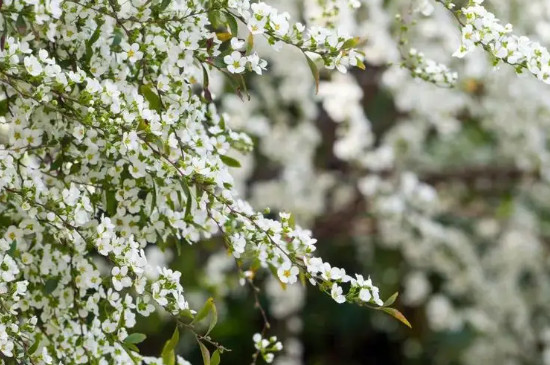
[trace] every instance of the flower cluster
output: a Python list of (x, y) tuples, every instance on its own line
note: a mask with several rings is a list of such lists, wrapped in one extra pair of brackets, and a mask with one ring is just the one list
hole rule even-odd
[(408, 57), (404, 63), (404, 67), (409, 68), (412, 76), (437, 85), (451, 87), (455, 85), (458, 78), (457, 72), (452, 71), (445, 65), (437, 62), (431, 59), (427, 59), (423, 53), (416, 50), (413, 47), (409, 52)]
[[(289, 24), (290, 15), (286, 12), (282, 13), (268, 4), (262, 2), (250, 4), (250, 0), (232, 0), (227, 4), (243, 19), (252, 35), (264, 34), (269, 41), (277, 50), (285, 43), (293, 45), (303, 50), (319, 55), (322, 59), (325, 67), (329, 69), (337, 68), (341, 72), (345, 72), (349, 66), (357, 66), (362, 67), (363, 54), (354, 49), (354, 38), (319, 26), (308, 28), (301, 23)], [(226, 59), (228, 64), (235, 62), (236, 69), (240, 70), (246, 62), (233, 53), (230, 59)]]
[(462, 29), (462, 43), (460, 47), (454, 54), (457, 57), (463, 57), (473, 49), (476, 45), (480, 45), (488, 51), (498, 61), (503, 61), (515, 67), (518, 73), (527, 70), (534, 75), (540, 80), (546, 83), (550, 83), (550, 54), (546, 48), (539, 43), (535, 42), (524, 36), (519, 36), (512, 34), (513, 28), (511, 24), (503, 25), (495, 15), (487, 10), (482, 5), (485, 0), (470, 0), (469, 5), (461, 11), (465, 18)]
[(262, 357), (266, 363), (272, 363), (274, 358), (274, 353), (281, 351), (283, 347), (282, 343), (278, 341), (276, 335), (269, 338), (263, 338), (260, 333), (256, 333), (253, 337), (254, 346), (258, 352)]

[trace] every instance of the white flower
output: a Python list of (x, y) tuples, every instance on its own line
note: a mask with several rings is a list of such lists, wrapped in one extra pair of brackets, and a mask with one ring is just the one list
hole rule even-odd
[(265, 32), (265, 26), (267, 22), (267, 18), (263, 18), (259, 20), (257, 18), (253, 17), (254, 18), (251, 18), (247, 26), (249, 30), (253, 35), (262, 34)]
[(283, 36), (287, 35), (290, 26), (288, 20), (290, 16), (287, 12), (280, 14), (276, 15), (272, 15), (270, 18), (270, 23), (271, 27), (275, 30), (275, 33), (281, 36)]
[(64, 202), (69, 206), (75, 206), (80, 197), (80, 192), (76, 187), (74, 184), (70, 184), (70, 189), (64, 189), (62, 193), (63, 199)]
[(14, 281), (16, 277), (20, 272), (18, 267), (15, 261), (9, 255), (5, 255), (1, 261), (0, 259), (0, 277), (3, 281), (8, 282)]
[(251, 69), (259, 75), (261, 75), (263, 70), (266, 70), (267, 65), (267, 61), (264, 60), (259, 58), (259, 56), (255, 53), (247, 57), (247, 59), (250, 65)]
[(246, 241), (244, 237), (242, 235), (236, 234), (234, 236), (233, 234), (231, 241), (233, 249), (233, 254), (236, 258), (240, 257), (242, 253), (244, 253), (246, 245)]
[(235, 51), (231, 53), (231, 54), (224, 57), (224, 61), (227, 65), (227, 68), (229, 72), (234, 73), (240, 73), (244, 72), (246, 63), (246, 58), (242, 57), (241, 53), (237, 51)]
[(281, 282), (291, 284), (295, 283), (297, 280), (297, 275), (299, 274), (299, 270), (296, 266), (292, 266), (291, 262), (287, 261), (286, 261), (278, 268), (277, 272), (278, 276), (281, 281)]
[(24, 57), (24, 64), (26, 69), (29, 74), (33, 76), (37, 76), (41, 74), (43, 70), (42, 66), (38, 60), (37, 58), (32, 55)]
[(131, 63), (135, 63), (143, 58), (143, 54), (144, 53), (139, 50), (140, 49), (139, 44), (135, 43), (131, 45), (127, 43), (122, 43), (121, 46), (124, 52), (122, 53), (121, 54), (123, 60), (128, 59)]
[(116, 266), (111, 271), (113, 286), (115, 290), (120, 291), (125, 287), (130, 287), (132, 284), (132, 280), (127, 276), (128, 272), (128, 267), (124, 266), (120, 267)]
[(365, 302), (369, 302), (372, 296), (371, 295), (370, 291), (366, 288), (362, 288), (359, 293), (359, 297), (361, 300)]
[(46, 0), (46, 9), (52, 14), (53, 18), (58, 19), (61, 17), (62, 13), (61, 2), (63, 1), (59, 0)]
[(245, 41), (243, 40), (238, 39), (237, 37), (233, 37), (230, 42), (231, 46), (231, 48), (235, 50), (239, 50), (243, 48), (245, 44)]
[(340, 304), (345, 302), (346, 300), (345, 296), (341, 293), (343, 293), (343, 289), (337, 283), (333, 283), (331, 290), (331, 295), (334, 300), (338, 303)]

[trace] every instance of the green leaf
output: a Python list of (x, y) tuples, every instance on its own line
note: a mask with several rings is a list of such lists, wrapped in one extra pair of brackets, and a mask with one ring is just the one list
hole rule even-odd
[(412, 328), (411, 324), (409, 322), (406, 318), (401, 312), (394, 308), (380, 307), (381, 308), (376, 308), (388, 314), (401, 322), (410, 328)]
[(181, 256), (181, 244), (177, 237), (174, 235), (172, 234), (167, 237), (167, 242), (168, 246), (174, 246), (176, 249), (178, 256)]
[(254, 44), (254, 35), (251, 33), (250, 32), (247, 40), (246, 49), (246, 53), (248, 54), (252, 52)]
[(212, 355), (211, 359), (210, 360), (210, 365), (219, 365), (221, 360), (219, 350), (215, 350), (215, 351)]
[(192, 322), (190, 323), (197, 323), (204, 319), (210, 312), (213, 305), (213, 298), (211, 297), (207, 299), (207, 300), (203, 306), (195, 316)]
[(81, 163), (77, 162), (77, 163), (72, 164), (70, 168), (70, 173), (73, 174), (74, 174), (79, 171), (81, 167)]
[(129, 343), (123, 343), (123, 346), (128, 349), (137, 353), (139, 353), (139, 349), (135, 344)]
[(236, 168), (241, 167), (241, 165), (239, 161), (233, 158), (226, 155), (220, 155), (220, 158), (224, 164), (230, 167), (234, 167)]
[(159, 12), (162, 12), (163, 11), (170, 5), (171, 1), (172, 0), (163, 0), (159, 7)]
[(163, 352), (162, 355), (162, 360), (164, 365), (175, 365), (175, 354), (174, 350), (169, 351), (171, 352)]
[(316, 87), (316, 94), (318, 94), (319, 90), (319, 86), (320, 78), (319, 71), (315, 63), (308, 55), (304, 53), (305, 56), (310, 69), (315, 81)]
[(35, 342), (31, 346), (28, 350), (27, 353), (30, 355), (34, 354), (36, 351), (37, 350), (42, 338), (42, 334), (38, 332), (36, 336)]
[(176, 358), (175, 353), (175, 349), (177, 345), (179, 342), (179, 331), (177, 327), (176, 327), (174, 332), (172, 336), (165, 344), (162, 351), (161, 356), (163, 360), (164, 365), (174, 365), (175, 363)]
[[(223, 74), (229, 82), (230, 86), (235, 90), (235, 92), (239, 97), (243, 102), (244, 100), (241, 90), (239, 75), (228, 73), (230, 72), (224, 72)], [(225, 67), (226, 65), (222, 66)]]
[(6, 98), (0, 101), (0, 116), (3, 116), (7, 114), (9, 110), (8, 109), (8, 98)]
[(201, 353), (203, 360), (203, 364), (206, 365), (210, 365), (210, 354), (208, 349), (202, 342), (198, 341), (201, 352)]
[(212, 299), (212, 304), (210, 321), (208, 330), (206, 333), (207, 336), (210, 333), (217, 323), (218, 317), (217, 310), (214, 302)]
[(184, 194), (185, 192), (186, 198), (186, 207), (184, 219), (191, 216), (192, 202), (192, 196), (188, 185), (186, 180), (181, 178), (180, 182), (180, 186), (181, 184)]
[(400, 293), (396, 292), (386, 300), (383, 305), (384, 307), (388, 307), (392, 305), (396, 300), (398, 296), (398, 294)]
[(103, 22), (98, 23), (98, 24), (96, 29), (89, 39), (86, 42), (85, 49), (86, 47), (86, 53), (84, 58), (86, 63), (89, 63), (93, 54), (93, 50), (92, 45), (98, 40), (101, 33), (101, 27), (103, 23)]
[(209, 297), (203, 306), (195, 316), (192, 321), (192, 324), (201, 322), (204, 319), (210, 314), (210, 319), (208, 329), (205, 335), (206, 337), (210, 333), (217, 323), (218, 318), (217, 311), (214, 301), (212, 297)]
[(59, 282), (59, 277), (53, 277), (55, 278), (51, 278), (47, 279), (45, 283), (44, 282), (43, 290), (46, 295), (48, 295), (52, 293), (57, 287)]
[(296, 222), (295, 215), (291, 213), (288, 221), (289, 226), (294, 229), (296, 226)]
[(15, 257), (16, 252), (17, 248), (17, 240), (15, 240), (11, 242), (10, 247), (8, 251), (8, 255), (12, 257)]
[(84, 57), (84, 61), (85, 63), (89, 63), (93, 54), (93, 50), (91, 46), (90, 45), (86, 45), (85, 48), (86, 48), (86, 52)]
[(100, 23), (92, 35), (86, 43), (87, 46), (91, 46), (98, 40), (101, 33), (101, 27), (102, 23)]
[(161, 101), (159, 96), (153, 91), (149, 85), (141, 85), (139, 89), (140, 90), (140, 94), (144, 96), (144, 97), (149, 103), (150, 108), (157, 111), (158, 113), (161, 109)]
[(211, 25), (215, 30), (219, 28), (219, 27), (223, 25), (223, 23), (221, 19), (219, 11), (217, 9), (213, 9), (209, 11), (207, 15)]
[(238, 34), (238, 24), (236, 20), (232, 14), (228, 13), (227, 12), (225, 18), (226, 16), (227, 23), (231, 32), (231, 33), (235, 38)]
[(355, 38), (351, 38), (344, 42), (342, 49), (348, 49), (353, 48), (357, 46), (359, 42), (359, 38), (357, 37), (353, 37)]
[(59, 153), (57, 157), (50, 166), (50, 171), (58, 170), (62, 165), (63, 161), (63, 154), (61, 153)]
[[(217, 68), (223, 69), (227, 67), (227, 65), (223, 60), (224, 56), (228, 54), (221, 53), (218, 57), (213, 58), (211, 62), (210, 63)], [(227, 74), (223, 74), (226, 76), (227, 78)]]
[(193, 319), (193, 315), (191, 311), (188, 309), (186, 309), (181, 311), (180, 310), (179, 315), (190, 319)]
[(203, 72), (203, 84), (204, 96), (207, 101), (211, 103), (212, 99), (211, 93), (209, 89), (209, 75), (207, 70), (204, 64), (202, 62), (201, 64)]
[(123, 36), (122, 30), (119, 28), (115, 28), (114, 33), (112, 46), (117, 46), (121, 43)]
[(123, 342), (127, 344), (137, 344), (142, 342), (146, 339), (146, 335), (141, 333), (132, 333), (125, 338)]
[(157, 200), (156, 187), (154, 179), (152, 179), (152, 191), (149, 193), (152, 194), (151, 201), (150, 215), (151, 214), (152, 214), (154, 209), (156, 206)]
[(106, 198), (106, 208), (105, 206), (106, 211), (109, 215), (110, 216), (114, 216), (116, 213), (117, 207), (116, 192), (115, 190), (109, 190), (105, 192)]
[(15, 25), (20, 35), (26, 35), (27, 31), (27, 26), (24, 18), (21, 12), (19, 14), (16, 20)]
[(206, 68), (202, 62), (201, 64), (203, 72), (203, 87), (204, 89), (208, 89), (209, 85), (209, 77), (208, 72), (206, 69)]
[(361, 69), (361, 70), (365, 70), (366, 68), (366, 67), (362, 60), (358, 59), (357, 60), (357, 67)]

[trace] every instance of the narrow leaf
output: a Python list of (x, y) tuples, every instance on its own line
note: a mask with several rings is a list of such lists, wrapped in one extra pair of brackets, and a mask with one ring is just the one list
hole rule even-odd
[(226, 155), (220, 155), (220, 158), (224, 164), (230, 167), (237, 167), (235, 168), (241, 167), (241, 165), (239, 161), (233, 158)]
[(37, 350), (42, 338), (42, 334), (41, 333), (37, 333), (35, 341), (32, 346), (28, 349), (27, 353), (30, 355), (33, 355), (36, 351)]
[(383, 305), (384, 307), (388, 307), (392, 305), (396, 300), (398, 296), (398, 292), (396, 292), (386, 300)]
[(207, 101), (210, 102), (212, 101), (212, 97), (211, 93), (209, 89), (209, 75), (207, 70), (205, 66), (201, 63), (202, 68), (203, 72), (203, 84), (204, 96)]
[(411, 324), (409, 322), (406, 318), (401, 312), (394, 308), (381, 307), (379, 310), (381, 310), (390, 315), (404, 324), (410, 328), (412, 328)]
[(212, 304), (210, 321), (208, 330), (206, 334), (207, 335), (210, 333), (217, 323), (218, 318), (217, 311), (214, 301), (212, 299)]
[(353, 37), (355, 38), (351, 38), (344, 42), (342, 49), (348, 49), (353, 48), (357, 46), (359, 42), (359, 38), (357, 37)]
[(116, 213), (117, 207), (117, 203), (118, 205), (115, 195), (116, 195), (116, 191), (112, 190), (108, 190), (105, 194), (106, 198), (106, 206), (105, 208), (109, 216), (114, 216)]
[(175, 351), (173, 350), (165, 351), (163, 350), (161, 357), (162, 357), (163, 363), (165, 365), (175, 365)]
[(48, 295), (52, 293), (57, 288), (59, 281), (59, 277), (55, 277), (47, 279), (43, 287), (43, 290), (46, 295)]
[(210, 354), (208, 349), (202, 342), (198, 341), (202, 356), (204, 365), (210, 365)]
[(137, 344), (142, 342), (146, 339), (146, 335), (141, 333), (132, 333), (125, 338), (123, 342), (129, 344)]
[(319, 86), (320, 78), (319, 71), (314, 61), (308, 56), (304, 53), (305, 56), (312, 74), (314, 78), (316, 86), (316, 94), (318, 94), (319, 90)]
[(235, 37), (239, 36), (238, 35), (238, 24), (236, 20), (231, 14), (227, 13), (226, 12), (226, 16), (225, 16), (230, 30), (232, 35)]
[(152, 191), (150, 192), (151, 196), (151, 201), (150, 214), (152, 214), (156, 206), (157, 200), (156, 187), (154, 179), (152, 179)]
[(186, 203), (185, 218), (189, 216), (191, 216), (192, 202), (192, 196), (188, 185), (186, 180), (184, 179), (183, 179), (179, 181), (186, 196)]
[(175, 349), (177, 345), (179, 342), (179, 331), (177, 327), (176, 327), (174, 332), (172, 336), (165, 344), (162, 351), (161, 356), (163, 360), (164, 365), (174, 365), (175, 363)]
[(211, 359), (210, 360), (210, 365), (219, 365), (221, 360), (219, 350), (215, 350), (215, 351), (212, 355)]
[(170, 5), (171, 1), (172, 0), (163, 0), (159, 7), (159, 11), (161, 12), (163, 11)]
[(161, 104), (160, 97), (153, 91), (149, 85), (141, 85), (139, 89), (140, 93), (149, 103), (150, 108), (154, 110), (159, 111), (161, 110)]
[(213, 298), (211, 297), (207, 299), (207, 300), (203, 306), (195, 316), (192, 322), (190, 323), (197, 323), (199, 322), (207, 316), (210, 312), (213, 306)]
[(60, 153), (50, 166), (50, 171), (58, 170), (62, 165), (63, 163), (63, 157), (64, 157), (62, 153)]
[(22, 13), (19, 13), (15, 23), (17, 30), (21, 35), (26, 35), (27, 31), (27, 26), (26, 24)]
[(8, 99), (6, 98), (0, 101), (0, 116), (3, 116), (7, 114), (9, 110), (8, 105)]
[(250, 32), (247, 40), (246, 51), (247, 54), (251, 53), (254, 45), (254, 35), (251, 33)]
[(86, 43), (89, 46), (91, 46), (98, 40), (101, 33), (101, 25), (103, 24), (98, 24), (97, 28), (96, 29), (92, 35)]

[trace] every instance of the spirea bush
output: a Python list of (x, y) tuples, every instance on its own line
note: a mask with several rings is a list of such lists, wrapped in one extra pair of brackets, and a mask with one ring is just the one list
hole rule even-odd
[[(354, 162), (360, 172), (385, 170), (394, 153), (385, 146), (370, 152), (373, 141), (356, 105), (358, 92), (347, 98), (323, 84), (320, 74), (333, 70), (347, 84), (351, 68), (366, 73), (362, 39), (339, 30), (338, 21), (342, 14), (359, 11), (361, 1), (323, 1), (307, 25), (265, 3), (245, 0), (83, 0), (0, 0), (0, 93), (1, 134), (0, 157), (0, 360), (6, 363), (61, 364), (187, 364), (176, 352), (180, 332), (193, 334), (205, 364), (218, 364), (227, 349), (210, 335), (218, 320), (215, 302), (209, 298), (202, 307), (193, 308), (187, 300), (181, 274), (165, 265), (154, 268), (157, 275), (145, 275), (151, 268), (144, 249), (154, 246), (179, 252), (184, 244), (197, 246), (213, 236), (223, 237), (224, 249), (235, 262), (242, 283), (251, 287), (265, 324), (250, 336), (256, 351), (251, 358), (271, 362), (283, 344), (269, 334), (269, 322), (257, 298), (256, 273), (267, 271), (284, 287), (299, 282), (315, 286), (339, 304), (346, 302), (383, 311), (408, 325), (408, 320), (392, 306), (397, 295), (382, 300), (377, 286), (367, 277), (349, 273), (316, 256), (316, 239), (288, 213), (275, 214), (255, 208), (241, 196), (234, 176), (243, 155), (250, 155), (254, 144), (250, 135), (231, 125), (230, 110), (255, 101), (246, 76), (268, 77), (271, 69), (285, 63), (284, 48), (299, 52), (302, 66), (308, 68), (308, 98), (318, 89), (320, 100), (335, 121), (353, 121), (334, 146), (337, 157)], [(455, 16), (464, 40), (455, 55), (461, 57), (477, 46), (494, 57), (547, 83), (550, 58), (545, 48), (525, 37), (513, 35), (511, 25), (504, 25), (477, 0), (460, 9), (446, 0), (437, 6)], [(408, 16), (398, 16), (400, 64), (411, 76), (448, 89), (457, 83), (458, 73), (406, 44), (412, 24)], [(157, 357), (141, 356), (137, 346), (146, 336), (133, 330), (139, 320), (156, 312), (168, 313), (177, 327)], [(405, 173), (402, 188), (421, 204), (433, 198), (434, 191)], [(379, 184), (374, 176), (366, 176), (358, 184), (362, 194), (371, 196)], [(408, 15), (429, 14), (437, 4), (420, 0)], [(377, 208), (394, 212), (403, 202), (386, 198)], [(402, 229), (391, 220), (386, 229), (395, 235)], [(277, 135), (266, 134), (266, 144), (275, 143)], [(214, 84), (225, 83), (232, 92), (223, 92)], [(275, 55), (269, 63), (263, 52)], [(291, 79), (288, 87), (299, 87)]]
[[(206, 363), (218, 363), (224, 348), (208, 336), (217, 319), (214, 303), (210, 299), (200, 311), (189, 306), (181, 282), (181, 273), (159, 266), (157, 280), (148, 280), (144, 273), (148, 263), (143, 249), (149, 244), (188, 245), (221, 233), (227, 249), (239, 264), (243, 280), (252, 283), (255, 271), (268, 269), (283, 283), (310, 282), (338, 302), (383, 307), (377, 286), (360, 275), (351, 275), (315, 256), (315, 238), (295, 224), (290, 214), (280, 213), (278, 220), (267, 218), (236, 195), (228, 168), (240, 165), (231, 155), (233, 151), (248, 152), (253, 148), (249, 136), (230, 129), (216, 107), (209, 86), (209, 73), (222, 72), (240, 95), (246, 97), (245, 72), (264, 73), (268, 64), (254, 49), (254, 37), (265, 37), (273, 47), (294, 46), (301, 50), (317, 79), (316, 57), (327, 68), (345, 72), (349, 66), (362, 66), (362, 54), (354, 49), (355, 39), (321, 27), (306, 28), (265, 3), (244, 1), (5, 1), (1, 2), (2, 30), (0, 76), (4, 98), (1, 105), (8, 136), (0, 151), (1, 224), (0, 345), (3, 362), (12, 359), (18, 363), (167, 363), (174, 363), (179, 330), (167, 344), (159, 358), (140, 357), (135, 344), (143, 340), (143, 335), (131, 332), (139, 318), (161, 309), (171, 314), (179, 327), (194, 332)], [(265, 331), (253, 337), (258, 353), (269, 362), (282, 345), (275, 340), (262, 339)], [(195, 325), (209, 314), (210, 326), (205, 333), (196, 332)], [(238, 39), (239, 27), (250, 31), (246, 40)], [(406, 322), (395, 309), (381, 308)]]

